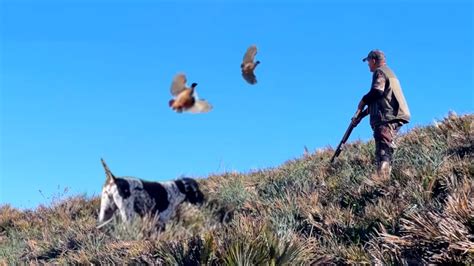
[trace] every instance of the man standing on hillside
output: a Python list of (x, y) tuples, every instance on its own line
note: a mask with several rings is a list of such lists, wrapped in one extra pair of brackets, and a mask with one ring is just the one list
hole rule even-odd
[[(402, 125), (409, 122), (410, 118), (410, 113), (398, 79), (390, 68), (386, 64), (385, 56), (383, 52), (379, 50), (372, 50), (362, 61), (367, 62), (370, 70), (373, 74), (371, 87), (368, 93), (364, 95), (358, 105), (358, 111), (363, 113), (351, 121), (355, 127), (365, 116), (370, 115), (370, 124), (373, 130), (376, 148), (375, 155), (378, 175), (382, 178), (389, 178), (391, 170), (390, 164), (395, 147), (394, 138)], [(368, 107), (364, 112), (362, 111), (366, 104)]]

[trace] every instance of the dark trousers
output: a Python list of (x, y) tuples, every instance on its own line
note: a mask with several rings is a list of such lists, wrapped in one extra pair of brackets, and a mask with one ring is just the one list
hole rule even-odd
[(394, 144), (394, 139), (398, 132), (402, 124), (398, 122), (388, 123), (377, 126), (373, 128), (374, 132), (373, 136), (374, 136), (375, 143), (376, 149), (375, 154), (376, 164), (379, 165), (383, 162), (391, 162), (392, 156), (396, 147), (395, 142)]

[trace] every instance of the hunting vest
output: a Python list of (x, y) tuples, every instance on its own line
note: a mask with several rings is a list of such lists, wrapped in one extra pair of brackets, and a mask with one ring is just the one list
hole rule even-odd
[(391, 69), (384, 65), (378, 68), (377, 69), (383, 72), (386, 78), (385, 87), (383, 96), (369, 105), (370, 123), (372, 128), (385, 123), (394, 122), (408, 123), (410, 119), (410, 113), (399, 81)]

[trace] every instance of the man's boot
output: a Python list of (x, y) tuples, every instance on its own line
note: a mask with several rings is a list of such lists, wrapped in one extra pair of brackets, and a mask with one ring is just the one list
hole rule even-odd
[(388, 180), (390, 177), (391, 171), (391, 167), (389, 162), (387, 161), (382, 161), (379, 165), (377, 171), (377, 173), (380, 179), (384, 180)]

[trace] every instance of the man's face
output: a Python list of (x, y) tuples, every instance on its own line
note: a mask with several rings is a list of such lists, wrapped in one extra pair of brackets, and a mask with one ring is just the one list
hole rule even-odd
[(369, 68), (370, 72), (374, 72), (377, 66), (375, 59), (368, 59), (367, 61)]

